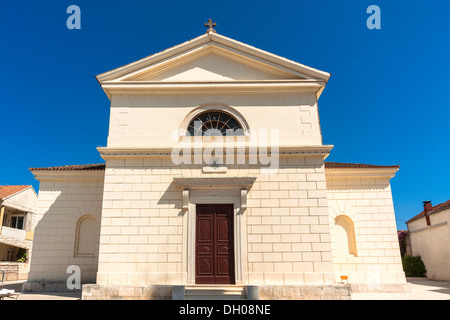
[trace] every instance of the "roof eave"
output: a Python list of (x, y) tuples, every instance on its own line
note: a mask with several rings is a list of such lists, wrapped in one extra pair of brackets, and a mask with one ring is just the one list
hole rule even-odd
[(113, 79), (125, 74), (136, 70), (143, 67), (143, 65), (148, 65), (167, 58), (178, 53), (185, 51), (197, 46), (211, 41), (208, 34), (204, 34), (200, 36), (180, 44), (143, 58), (133, 62), (114, 69), (100, 74), (95, 77), (101, 85), (105, 81)]
[(356, 178), (362, 178), (360, 177), (369, 178), (386, 178), (390, 179), (394, 177), (396, 173), (399, 169), (399, 167), (366, 168), (329, 168), (325, 167), (326, 177), (329, 178), (335, 177)]

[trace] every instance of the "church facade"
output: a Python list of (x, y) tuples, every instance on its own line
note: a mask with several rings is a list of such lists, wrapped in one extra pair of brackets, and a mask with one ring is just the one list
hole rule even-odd
[(105, 163), (29, 169), (40, 182), (38, 214), (27, 290), (40, 290), (43, 283), (57, 289), (67, 288), (68, 266), (77, 266), (81, 272), (83, 299), (169, 299), (196, 287), (246, 287), (262, 299), (348, 298), (350, 291), (403, 291), (408, 289), (401, 263), (390, 183), (399, 167), (329, 162), (324, 161), (334, 146), (323, 145), (318, 110), (318, 100), (331, 74), (286, 59), (218, 34), (211, 27), (206, 33), (194, 39), (114, 70), (98, 75), (97, 79), (111, 102), (110, 122), (107, 146), (97, 148)]

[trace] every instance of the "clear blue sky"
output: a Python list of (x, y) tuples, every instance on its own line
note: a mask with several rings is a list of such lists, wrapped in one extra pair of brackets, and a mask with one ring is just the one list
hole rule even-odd
[[(94, 76), (197, 37), (205, 32), (203, 24), (209, 18), (218, 23), (217, 29), (219, 33), (259, 48), (333, 74), (319, 101), (319, 110), (324, 143), (336, 145), (328, 161), (401, 165), (400, 171), (391, 181), (398, 229), (406, 229), (404, 222), (422, 210), (422, 201), (429, 200), (436, 204), (450, 199), (450, 132), (448, 122), (450, 118), (450, 95), (448, 75), (450, 71), (450, 0), (418, 1), (353, 0), (339, 1), (169, 1), (149, 1), (25, 0), (27, 1), (0, 1), (0, 57), (1, 61), (0, 96), (2, 143), (0, 166), (0, 184), (32, 184), (38, 191), (38, 183), (27, 169), (32, 167), (103, 162), (95, 147), (106, 145), (109, 117), (109, 101)], [(370, 30), (366, 27), (367, 7), (374, 4), (381, 8), (381, 30)], [(66, 27), (67, 7), (73, 4), (81, 8), (81, 30), (70, 30)]]

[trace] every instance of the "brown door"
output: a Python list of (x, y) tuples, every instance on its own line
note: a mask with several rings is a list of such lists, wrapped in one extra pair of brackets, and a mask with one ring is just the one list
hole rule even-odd
[(196, 284), (234, 284), (234, 254), (233, 231), (233, 204), (197, 204), (196, 209), (197, 214), (196, 221)]

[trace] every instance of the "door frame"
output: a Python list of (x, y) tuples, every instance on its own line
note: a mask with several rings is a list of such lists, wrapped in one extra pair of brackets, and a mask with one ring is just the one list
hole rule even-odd
[(234, 268), (235, 284), (243, 284), (246, 280), (246, 264), (243, 263), (243, 259), (247, 256), (246, 225), (245, 219), (242, 220), (243, 210), (241, 210), (240, 189), (236, 189), (196, 190), (189, 190), (189, 199), (188, 210), (185, 215), (186, 227), (185, 232), (186, 238), (184, 251), (185, 253), (185, 265), (187, 273), (186, 284), (195, 285), (195, 276), (196, 272), (195, 268), (196, 252), (196, 204), (233, 204), (234, 209), (233, 212), (233, 222), (234, 264)]

